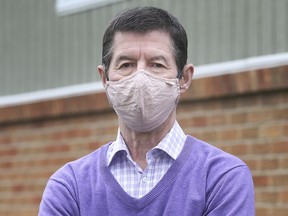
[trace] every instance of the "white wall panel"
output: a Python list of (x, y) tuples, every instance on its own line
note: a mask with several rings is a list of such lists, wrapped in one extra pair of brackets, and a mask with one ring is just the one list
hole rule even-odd
[(99, 80), (96, 69), (101, 62), (101, 47), (103, 31), (111, 18), (121, 10), (139, 5), (153, 5), (167, 9), (177, 16), (186, 28), (189, 38), (189, 61), (196, 66), (277, 53), (288, 52), (288, 0), (183, 0), (179, 1), (173, 0), (131, 0), (123, 1), (103, 7), (96, 8), (65, 16), (59, 16), (55, 10), (55, 0), (0, 0), (0, 96), (29, 92), (86, 83), (91, 83)]

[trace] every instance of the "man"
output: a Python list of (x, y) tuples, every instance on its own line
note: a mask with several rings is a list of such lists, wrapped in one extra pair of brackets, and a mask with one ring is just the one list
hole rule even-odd
[(152, 7), (139, 7), (122, 12), (110, 23), (103, 37), (103, 64), (97, 67), (105, 88), (108, 99), (118, 116), (119, 122), (119, 129), (116, 141), (109, 143), (92, 153), (76, 161), (69, 163), (56, 172), (48, 181), (39, 210), (39, 215), (83, 215), (87, 216), (98, 215), (117, 215), (124, 216), (129, 215), (168, 216), (200, 216), (204, 215), (215, 216), (249, 216), (254, 215), (254, 202), (253, 185), (251, 175), (247, 167), (241, 160), (191, 136), (186, 136), (176, 120), (176, 107), (181, 93), (185, 92), (190, 85), (193, 73), (193, 64), (186, 64), (187, 56), (187, 39), (186, 32), (176, 18), (164, 10)]

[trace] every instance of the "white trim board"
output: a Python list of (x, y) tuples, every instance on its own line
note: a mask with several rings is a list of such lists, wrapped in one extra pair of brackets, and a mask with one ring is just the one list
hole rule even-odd
[(0, 96), (0, 108), (2, 107), (13, 106), (30, 103), (33, 103), (41, 101), (52, 100), (62, 98), (66, 98), (84, 95), (87, 94), (91, 94), (104, 91), (104, 88), (101, 81), (97, 82), (84, 84), (81, 84), (70, 86), (51, 89), (43, 90), (12, 95), (2, 96)]
[(249, 71), (251, 70), (255, 70), (265, 68), (270, 68), (279, 66), (284, 65), (288, 65), (288, 53), (278, 53), (280, 54), (267, 55), (254, 57), (232, 61), (212, 64), (204, 65), (195, 67), (194, 79), (211, 76), (214, 76), (226, 74), (230, 74)]
[[(263, 68), (270, 68), (288, 64), (288, 53), (282, 53), (280, 54), (268, 55), (255, 57), (233, 61), (226, 62), (207, 65), (197, 66), (195, 67), (195, 71), (193, 79), (197, 79), (201, 78), (221, 75), (226, 74), (245, 72), (251, 70), (255, 70)], [(41, 101), (72, 97), (82, 95), (95, 93), (104, 91), (104, 88), (101, 82), (96, 82), (76, 85), (58, 88), (25, 93), (18, 94), (5, 96), (0, 96), (0, 107), (6, 107), (37, 102)]]
[(57, 0), (55, 4), (55, 9), (58, 16), (62, 16), (69, 15), (85, 11), (93, 9), (122, 1), (124, 0)]

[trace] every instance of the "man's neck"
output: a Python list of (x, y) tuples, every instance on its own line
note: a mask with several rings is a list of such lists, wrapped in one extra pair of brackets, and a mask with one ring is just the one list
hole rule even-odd
[(121, 134), (125, 142), (133, 160), (144, 170), (147, 166), (146, 155), (148, 151), (156, 146), (157, 146), (167, 133), (169, 133), (175, 122), (176, 113), (177, 112), (173, 111), (172, 112), (164, 123), (157, 128), (151, 131), (147, 132), (141, 132), (133, 131), (135, 130), (129, 128), (125, 125), (120, 122), (120, 128)]

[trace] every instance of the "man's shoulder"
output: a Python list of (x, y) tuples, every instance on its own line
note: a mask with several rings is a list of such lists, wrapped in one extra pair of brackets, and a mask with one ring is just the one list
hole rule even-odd
[(214, 188), (216, 183), (220, 185), (224, 183), (227, 179), (231, 179), (231, 185), (237, 184), (242, 180), (247, 182), (251, 180), (251, 173), (247, 165), (238, 157), (224, 151), (204, 141), (197, 139), (193, 137), (189, 137), (186, 139), (190, 140), (190, 144), (194, 145), (192, 152), (191, 150), (190, 158), (192, 162), (190, 166), (196, 171), (192, 172), (199, 177), (199, 176), (203, 177), (200, 179), (205, 179), (205, 184), (207, 185), (207, 189), (210, 190)]
[(192, 153), (192, 157), (196, 157), (199, 162), (201, 162), (203, 168), (207, 169), (208, 170), (214, 169), (224, 172), (237, 167), (240, 166), (246, 166), (246, 165), (241, 159), (236, 156), (224, 151), (221, 149), (206, 142), (202, 140), (200, 140), (191, 136), (188, 136), (187, 141), (194, 145)]
[(55, 179), (53, 180), (62, 179), (70, 179), (86, 177), (98, 171), (103, 164), (105, 164), (102, 157), (105, 159), (105, 153), (110, 143), (104, 145), (92, 152), (80, 158), (73, 161), (67, 163), (59, 169), (52, 175), (50, 179)]

